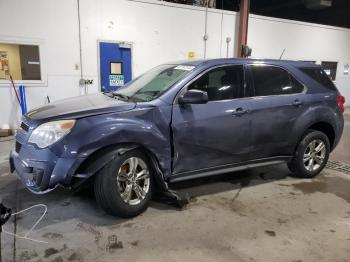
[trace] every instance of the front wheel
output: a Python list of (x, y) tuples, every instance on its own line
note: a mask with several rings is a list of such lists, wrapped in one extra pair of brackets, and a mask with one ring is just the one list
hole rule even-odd
[(328, 137), (323, 133), (319, 131), (309, 130), (309, 132), (303, 137), (298, 146), (294, 157), (292, 161), (288, 163), (288, 167), (292, 173), (296, 176), (304, 178), (311, 178), (315, 176), (321, 172), (325, 166), (328, 160), (330, 152), (330, 145)]
[(152, 196), (153, 187), (153, 183), (151, 175), (151, 170), (148, 159), (140, 150), (134, 149), (116, 158), (109, 163), (100, 171), (96, 175), (94, 188), (96, 199), (99, 205), (109, 214), (125, 218), (129, 217), (133, 217), (143, 212), (147, 207)]

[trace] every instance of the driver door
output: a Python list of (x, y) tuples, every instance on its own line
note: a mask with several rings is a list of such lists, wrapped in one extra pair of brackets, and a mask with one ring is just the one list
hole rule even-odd
[(208, 102), (204, 104), (181, 104), (175, 103), (173, 107), (173, 115), (172, 124), (174, 149), (173, 170), (174, 175), (189, 172), (199, 171), (223, 166), (248, 160), (250, 150), (251, 122), (249, 111), (241, 97), (243, 97), (244, 91), (244, 74), (242, 65), (227, 65), (211, 69), (198, 77), (187, 85), (186, 90), (194, 89), (206, 91), (208, 95)]

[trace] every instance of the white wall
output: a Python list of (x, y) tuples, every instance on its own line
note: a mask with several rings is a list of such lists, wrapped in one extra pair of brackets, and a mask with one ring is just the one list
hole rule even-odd
[[(70, 0), (63, 0), (59, 1), (49, 0), (37, 0), (33, 1), (23, 0), (0, 0), (1, 19), (0, 42), (18, 43), (25, 44), (40, 44), (41, 67), (44, 80), (39, 83), (31, 85), (26, 84), (28, 87), (26, 92), (28, 108), (32, 108), (44, 104), (47, 94), (55, 100), (75, 95), (79, 95), (79, 90), (77, 84), (80, 78), (80, 71), (75, 69), (75, 64), (79, 63), (78, 21), (77, 16), (77, 5), (76, 1)], [(0, 83), (0, 128), (5, 124), (10, 124), (13, 128), (17, 125), (20, 114), (20, 110), (14, 94), (8, 81)]]
[[(98, 49), (98, 40), (131, 42), (133, 47), (132, 59), (134, 77), (156, 65), (169, 61), (187, 59), (188, 51), (195, 51), (197, 59), (203, 57), (204, 51), (203, 37), (204, 33), (205, 9), (202, 8), (150, 0), (80, 0), (80, 7), (82, 44), (83, 78), (95, 80), (88, 88), (88, 93), (99, 92)], [(28, 109), (44, 104), (46, 95), (49, 95), (52, 101), (63, 98), (82, 94), (84, 90), (79, 87), (80, 67), (76, 69), (80, 59), (79, 53), (78, 10), (76, 0), (0, 0), (0, 7), (3, 22), (0, 33), (0, 42), (14, 42), (36, 44), (40, 46), (43, 81), (35, 84), (27, 84)], [(337, 83), (342, 93), (347, 96), (347, 102), (350, 106), (350, 76), (342, 76), (343, 63), (350, 62), (350, 30), (250, 15), (248, 43), (253, 49), (253, 57), (278, 58), (283, 49), (286, 48), (284, 59), (320, 60), (338, 61)], [(230, 37), (229, 56), (233, 57), (238, 21), (237, 13), (210, 9), (208, 15), (208, 25), (207, 58), (226, 57), (226, 37)], [(15, 127), (18, 122), (19, 110), (13, 93), (8, 83), (0, 83), (0, 129), (5, 123)]]
[[(205, 30), (205, 9), (156, 1), (150, 2), (115, 0), (83, 0), (81, 4), (81, 12), (83, 55), (84, 74), (93, 79), (95, 84), (89, 88), (91, 92), (98, 92), (98, 87), (97, 40), (116, 41), (122, 41), (131, 42), (133, 47), (133, 76), (136, 76), (155, 66), (170, 61), (187, 59), (188, 51), (194, 51), (197, 58), (202, 58), (204, 54), (204, 43), (203, 38)], [(208, 26), (207, 57), (226, 57), (226, 36), (234, 40), (236, 13), (230, 12), (219, 12), (219, 10), (210, 10), (208, 14)], [(233, 55), (233, 40), (230, 44), (229, 55)]]

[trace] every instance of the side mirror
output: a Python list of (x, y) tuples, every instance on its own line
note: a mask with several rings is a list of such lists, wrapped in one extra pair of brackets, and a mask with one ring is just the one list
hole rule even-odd
[(208, 102), (208, 96), (207, 92), (199, 90), (193, 89), (191, 90), (189, 90), (184, 94), (178, 98), (178, 103), (181, 104), (204, 104)]

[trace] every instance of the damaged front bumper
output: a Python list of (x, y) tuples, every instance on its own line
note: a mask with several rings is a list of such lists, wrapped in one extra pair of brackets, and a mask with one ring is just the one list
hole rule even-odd
[(25, 186), (32, 192), (38, 194), (44, 194), (54, 189), (59, 185), (65, 186), (69, 185), (72, 177), (72, 173), (76, 166), (83, 160), (77, 159), (59, 158), (48, 149), (42, 149), (40, 150), (36, 149), (31, 145), (22, 145), (20, 151), (12, 150), (9, 159), (11, 172), (12, 174), (15, 170), (17, 175)]

